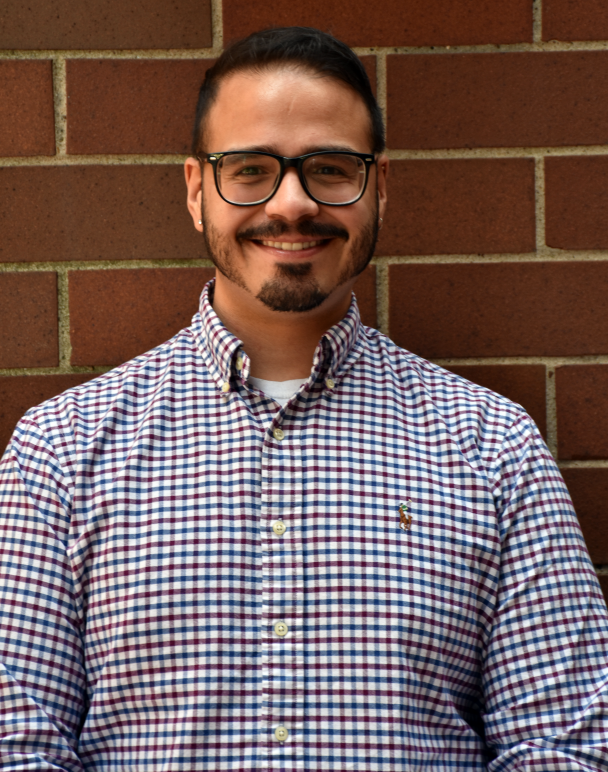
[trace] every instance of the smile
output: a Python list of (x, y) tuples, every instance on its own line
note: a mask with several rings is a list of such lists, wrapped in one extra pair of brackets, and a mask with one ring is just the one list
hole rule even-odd
[(299, 251), (320, 245), (324, 240), (305, 242), (290, 242), (268, 241), (265, 240), (261, 242), (264, 246), (290, 251)]

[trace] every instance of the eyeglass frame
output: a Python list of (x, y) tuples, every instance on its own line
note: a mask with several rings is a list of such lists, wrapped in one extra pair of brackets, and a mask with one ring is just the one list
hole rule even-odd
[[(296, 157), (286, 157), (262, 151), (251, 151), (235, 150), (205, 154), (197, 157), (200, 163), (208, 162), (212, 167), (216, 189), (220, 197), (229, 204), (242, 207), (255, 206), (267, 203), (277, 192), (288, 168), (296, 168), (303, 191), (318, 205), (335, 207), (342, 206), (348, 206), (359, 201), (366, 191), (369, 175), (369, 170), (372, 164), (376, 164), (377, 160), (374, 154), (335, 150), (323, 150)], [(217, 164), (224, 156), (241, 154), (266, 156), (276, 159), (280, 165), (280, 170), (274, 189), (267, 197), (255, 202), (245, 203), (239, 203), (231, 201), (222, 194), (217, 180)], [(324, 155), (334, 155), (355, 156), (365, 163), (365, 177), (364, 184), (358, 196), (349, 202), (343, 203), (337, 203), (325, 202), (315, 198), (309, 190), (302, 170), (304, 162), (309, 158)]]

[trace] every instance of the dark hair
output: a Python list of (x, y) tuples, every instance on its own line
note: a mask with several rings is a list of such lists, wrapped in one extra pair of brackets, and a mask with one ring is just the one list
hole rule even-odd
[(215, 100), (222, 80), (235, 72), (246, 70), (262, 70), (275, 65), (295, 65), (324, 76), (336, 78), (346, 84), (361, 96), (369, 112), (371, 124), (372, 151), (379, 153), (384, 149), (385, 139), (382, 114), (372, 91), (368, 76), (360, 60), (348, 46), (331, 35), (314, 28), (304, 27), (282, 27), (259, 31), (231, 44), (207, 72), (199, 93), (193, 136), (192, 153), (197, 156), (203, 151), (204, 125), (209, 111)]

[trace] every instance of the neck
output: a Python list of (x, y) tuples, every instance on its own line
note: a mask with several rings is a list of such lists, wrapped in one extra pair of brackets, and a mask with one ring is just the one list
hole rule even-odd
[(241, 340), (251, 361), (251, 375), (266, 380), (281, 381), (309, 377), (315, 350), (324, 333), (344, 317), (349, 308), (352, 282), (342, 287), (315, 310), (301, 313), (272, 311), (248, 292), (225, 279), (218, 271), (216, 279), (213, 303), (214, 310), (226, 328)]

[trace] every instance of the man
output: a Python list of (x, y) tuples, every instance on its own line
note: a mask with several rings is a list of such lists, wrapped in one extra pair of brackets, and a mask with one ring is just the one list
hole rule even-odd
[(3, 769), (124, 770), (426, 770), (608, 770), (607, 615), (562, 479), (535, 427), (520, 407), (398, 348), (377, 331), (363, 328), (350, 290), (371, 257), (386, 205), (387, 161), (380, 115), (363, 69), (348, 47), (315, 30), (292, 28), (261, 32), (231, 47), (211, 70), (201, 91), (193, 156), (186, 163), (189, 210), (218, 270), (190, 327), (158, 348), (29, 412), (17, 429), (2, 465), (4, 726), (0, 748)]

